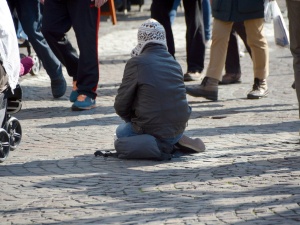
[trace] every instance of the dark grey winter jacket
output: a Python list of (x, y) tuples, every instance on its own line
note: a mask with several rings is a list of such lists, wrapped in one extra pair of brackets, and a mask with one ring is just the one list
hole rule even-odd
[(164, 46), (157, 44), (148, 44), (140, 55), (132, 58), (127, 63), (124, 72), (123, 78), (116, 97), (114, 105), (117, 114), (127, 122), (131, 121), (135, 130), (141, 133), (149, 134), (157, 138), (172, 138), (184, 132), (188, 120), (190, 116), (191, 111), (186, 98), (186, 93), (182, 70), (180, 66), (168, 52)]

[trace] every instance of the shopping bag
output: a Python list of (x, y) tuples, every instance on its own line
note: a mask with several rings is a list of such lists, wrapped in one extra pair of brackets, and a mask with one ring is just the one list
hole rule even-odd
[(268, 4), (271, 4), (272, 10), (274, 30), (274, 34), (275, 40), (276, 45), (283, 47), (289, 47), (289, 34), (279, 7), (276, 1), (272, 1)]
[(271, 4), (272, 4), (269, 0), (265, 0), (264, 3), (264, 19), (266, 23), (271, 23), (272, 21), (272, 9)]

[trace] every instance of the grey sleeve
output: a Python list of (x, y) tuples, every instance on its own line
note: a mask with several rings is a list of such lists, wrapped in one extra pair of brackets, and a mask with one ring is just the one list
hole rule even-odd
[(138, 89), (138, 84), (137, 79), (138, 71), (137, 67), (139, 67), (133, 63), (128, 62), (125, 67), (124, 73), (123, 77), (122, 82), (118, 90), (117, 97), (116, 95), (114, 106), (116, 112), (121, 118), (127, 122), (131, 121), (132, 107), (136, 95), (137, 87)]

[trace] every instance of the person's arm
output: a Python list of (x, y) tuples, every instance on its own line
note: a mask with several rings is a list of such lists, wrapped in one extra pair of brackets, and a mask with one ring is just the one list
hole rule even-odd
[(129, 122), (131, 120), (132, 112), (132, 106), (134, 102), (134, 100), (136, 96), (136, 92), (138, 84), (137, 83), (137, 70), (136, 65), (132, 65), (131, 63), (127, 63), (126, 68), (125, 66), (124, 74), (121, 85), (120, 86), (118, 90), (118, 93), (115, 99), (114, 107), (116, 112), (125, 122)]

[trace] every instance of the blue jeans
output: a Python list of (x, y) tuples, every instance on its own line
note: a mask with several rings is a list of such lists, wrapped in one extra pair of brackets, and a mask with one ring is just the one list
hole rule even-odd
[(62, 71), (62, 67), (60, 62), (54, 54), (50, 48), (41, 32), (41, 26), (42, 16), (41, 11), (40, 4), (39, 0), (6, 0), (9, 6), (11, 11), (16, 10), (19, 19), (25, 33), (28, 37), (28, 39), (38, 57), (42, 62), (44, 68), (49, 76), (51, 80), (59, 79), (63, 76)]
[(182, 0), (174, 0), (173, 6), (170, 12), (169, 13), (171, 25), (173, 25), (175, 19), (177, 14), (177, 9), (181, 1)]
[(203, 18), (204, 28), (205, 41), (207, 41), (211, 39), (211, 9), (210, 0), (203, 0), (202, 3)]
[[(127, 122), (119, 125), (116, 130), (116, 134), (117, 138), (128, 137), (140, 135), (143, 133), (138, 133), (133, 129), (132, 124), (131, 122)], [(183, 134), (179, 134), (179, 135), (173, 138), (171, 138), (161, 139), (161, 140), (171, 144), (172, 145), (176, 144), (181, 138)]]

